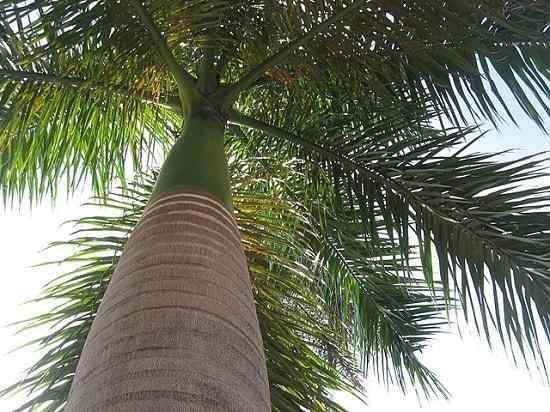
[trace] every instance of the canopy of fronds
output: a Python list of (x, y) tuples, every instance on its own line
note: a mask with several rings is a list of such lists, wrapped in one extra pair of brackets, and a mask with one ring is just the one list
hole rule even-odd
[[(31, 201), (90, 184), (103, 199), (118, 177), (124, 185), (128, 172), (146, 170), (163, 157), (182, 125), (191, 89), (213, 102), (221, 119), (228, 123), (226, 148), (233, 162), (235, 205), (254, 284), (269, 364), (274, 408), (322, 410), (330, 406), (329, 389), (351, 389), (358, 373), (372, 366), (380, 376), (405, 388), (407, 381), (428, 393), (446, 393), (435, 377), (418, 359), (418, 353), (438, 329), (443, 307), (457, 304), (490, 341), (493, 327), (501, 341), (522, 357), (532, 356), (545, 368), (539, 342), (550, 337), (550, 188), (525, 185), (546, 174), (542, 156), (501, 162), (497, 154), (475, 153), (470, 146), (474, 122), (514, 119), (506, 94), (510, 93), (530, 119), (544, 129), (544, 116), (550, 112), (550, 2), (525, 0), (339, 0), (237, 0), (102, 0), (0, 1), (0, 184), (5, 202), (30, 195)], [(127, 187), (122, 196), (107, 202), (124, 208), (123, 217), (83, 219), (89, 234), (75, 234), (76, 260), (84, 259), (82, 268), (54, 283), (44, 296), (63, 299), (60, 309), (36, 321), (61, 323), (41, 344), (51, 349), (21, 385), (38, 396), (27, 408), (50, 398), (60, 407), (82, 344), (107, 278), (148, 194), (150, 183)], [(279, 374), (295, 367), (286, 385)], [(101, 230), (116, 234), (102, 241)], [(454, 128), (435, 130), (436, 122)]]

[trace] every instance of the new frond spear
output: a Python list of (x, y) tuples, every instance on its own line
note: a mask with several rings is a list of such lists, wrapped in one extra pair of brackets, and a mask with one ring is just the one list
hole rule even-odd
[[(245, 411), (344, 410), (329, 399), (329, 389), (352, 391), (360, 373), (373, 368), (380, 378), (404, 390), (409, 384), (428, 395), (448, 395), (436, 376), (418, 357), (440, 326), (446, 309), (457, 304), (489, 340), (493, 323), (501, 340), (527, 360), (530, 353), (545, 368), (539, 341), (550, 336), (550, 221), (544, 208), (550, 204), (549, 188), (527, 189), (520, 184), (543, 175), (541, 159), (528, 158), (502, 163), (492, 154), (467, 154), (468, 141), (476, 122), (514, 116), (497, 84), (509, 89), (527, 116), (544, 129), (544, 114), (550, 114), (549, 2), (480, 0), (410, 1), (148, 0), (59, 0), (54, 2), (0, 0), (0, 184), (4, 201), (55, 197), (62, 186), (73, 192), (89, 181), (96, 195), (104, 199), (118, 178), (127, 193), (109, 203), (126, 213), (116, 221), (98, 217), (83, 220), (94, 227), (94, 236), (78, 238), (76, 257), (92, 260), (45, 291), (45, 299), (68, 299), (58, 311), (31, 320), (30, 327), (67, 321), (38, 343), (49, 350), (29, 371), (29, 376), (3, 392), (31, 391), (21, 411), (42, 407), (52, 411), (139, 411), (160, 410)], [(147, 177), (149, 185), (126, 187), (127, 171), (140, 172), (164, 156), (158, 176)], [(455, 127), (437, 131), (433, 121), (446, 118)], [(104, 238), (93, 237), (103, 230), (112, 232)]]

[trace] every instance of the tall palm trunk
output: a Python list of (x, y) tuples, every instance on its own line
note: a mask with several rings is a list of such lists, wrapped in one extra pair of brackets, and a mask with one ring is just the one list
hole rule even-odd
[(245, 258), (240, 245), (240, 236), (232, 215), (226, 162), (223, 147), (223, 127), (214, 119), (202, 113), (188, 117), (184, 133), (170, 153), (162, 170), (151, 201), (142, 220), (132, 234), (111, 281), (87, 339), (74, 379), (66, 411), (163, 411), (270, 411), (269, 390), (262, 342)]

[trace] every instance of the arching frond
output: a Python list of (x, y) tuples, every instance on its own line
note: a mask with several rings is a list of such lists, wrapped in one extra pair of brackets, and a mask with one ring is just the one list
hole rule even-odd
[[(423, 127), (406, 128), (407, 133), (374, 133), (372, 128), (332, 129), (328, 126), (299, 135), (293, 134), (242, 115), (234, 114), (234, 122), (288, 141), (296, 147), (295, 156), (304, 159), (313, 171), (309, 174), (312, 185), (321, 171), (327, 173), (348, 219), (339, 218), (344, 226), (360, 222), (362, 230), (374, 248), (385, 238), (396, 248), (398, 257), (409, 261), (411, 248), (420, 254), (425, 280), (432, 286), (436, 280), (432, 254), (439, 260), (439, 279), (448, 300), (457, 291), (465, 314), (482, 326), (486, 337), (490, 340), (490, 324), (495, 325), (502, 341), (514, 351), (515, 346), (524, 357), (530, 352), (545, 367), (536, 327), (539, 321), (546, 338), (550, 340), (550, 294), (548, 250), (550, 223), (547, 211), (550, 201), (548, 186), (524, 187), (544, 175), (544, 160), (531, 157), (510, 161), (497, 161), (498, 154), (469, 153), (467, 139), (472, 130), (438, 131), (431, 128), (429, 121), (424, 121)], [(254, 134), (255, 139), (265, 139), (265, 135)]]
[[(281, 255), (293, 254), (293, 260), (303, 262), (313, 274), (327, 307), (327, 316), (339, 325), (339, 329), (345, 330), (350, 347), (361, 362), (361, 370), (366, 375), (370, 370), (387, 384), (393, 384), (405, 391), (412, 386), (420, 389), (427, 396), (448, 396), (447, 391), (434, 373), (421, 362), (421, 353), (445, 321), (444, 317), (445, 303), (442, 289), (433, 285), (432, 289), (421, 279), (417, 279), (421, 268), (399, 255), (399, 250), (386, 234), (373, 238), (364, 234), (364, 227), (358, 214), (344, 210), (335, 199), (329, 176), (320, 171), (318, 176), (309, 178), (300, 173), (288, 173), (289, 168), (278, 181), (282, 195), (288, 199), (293, 210), (302, 211), (300, 220), (303, 226), (294, 236), (295, 241), (301, 241), (296, 246), (288, 247)], [(276, 170), (279, 176), (284, 169), (276, 166), (281, 160), (276, 155), (272, 158), (263, 158), (255, 172), (245, 171), (256, 177), (261, 169), (268, 171)], [(251, 139), (250, 144), (237, 150), (242, 150), (247, 158), (257, 154), (258, 141)], [(308, 166), (296, 160), (293, 168), (309, 170)], [(241, 137), (241, 142), (245, 142), (246, 135)]]
[[(107, 83), (101, 73), (105, 59), (91, 51), (81, 51), (80, 55), (61, 54), (28, 63), (17, 39), (7, 34), (0, 41), (0, 187), (5, 201), (13, 197), (30, 196), (31, 202), (47, 194), (55, 194), (62, 183), (70, 193), (85, 181), (89, 182), (97, 194), (105, 195), (117, 177), (124, 182), (128, 169), (139, 170), (150, 164), (155, 155), (162, 155), (173, 140), (173, 129), (180, 126), (181, 121), (177, 115), (155, 103), (162, 96), (155, 96), (152, 90), (143, 90), (139, 78), (131, 76), (131, 72), (114, 73)], [(76, 76), (72, 73), (74, 67), (79, 67)]]

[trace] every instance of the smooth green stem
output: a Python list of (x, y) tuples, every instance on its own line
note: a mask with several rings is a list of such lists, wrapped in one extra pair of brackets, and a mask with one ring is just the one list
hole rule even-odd
[(224, 126), (215, 116), (202, 112), (194, 112), (187, 117), (183, 133), (171, 149), (162, 167), (155, 187), (152, 194), (150, 203), (161, 194), (181, 189), (188, 189), (208, 193), (222, 203), (228, 211), (233, 212), (228, 169), (224, 148)]

